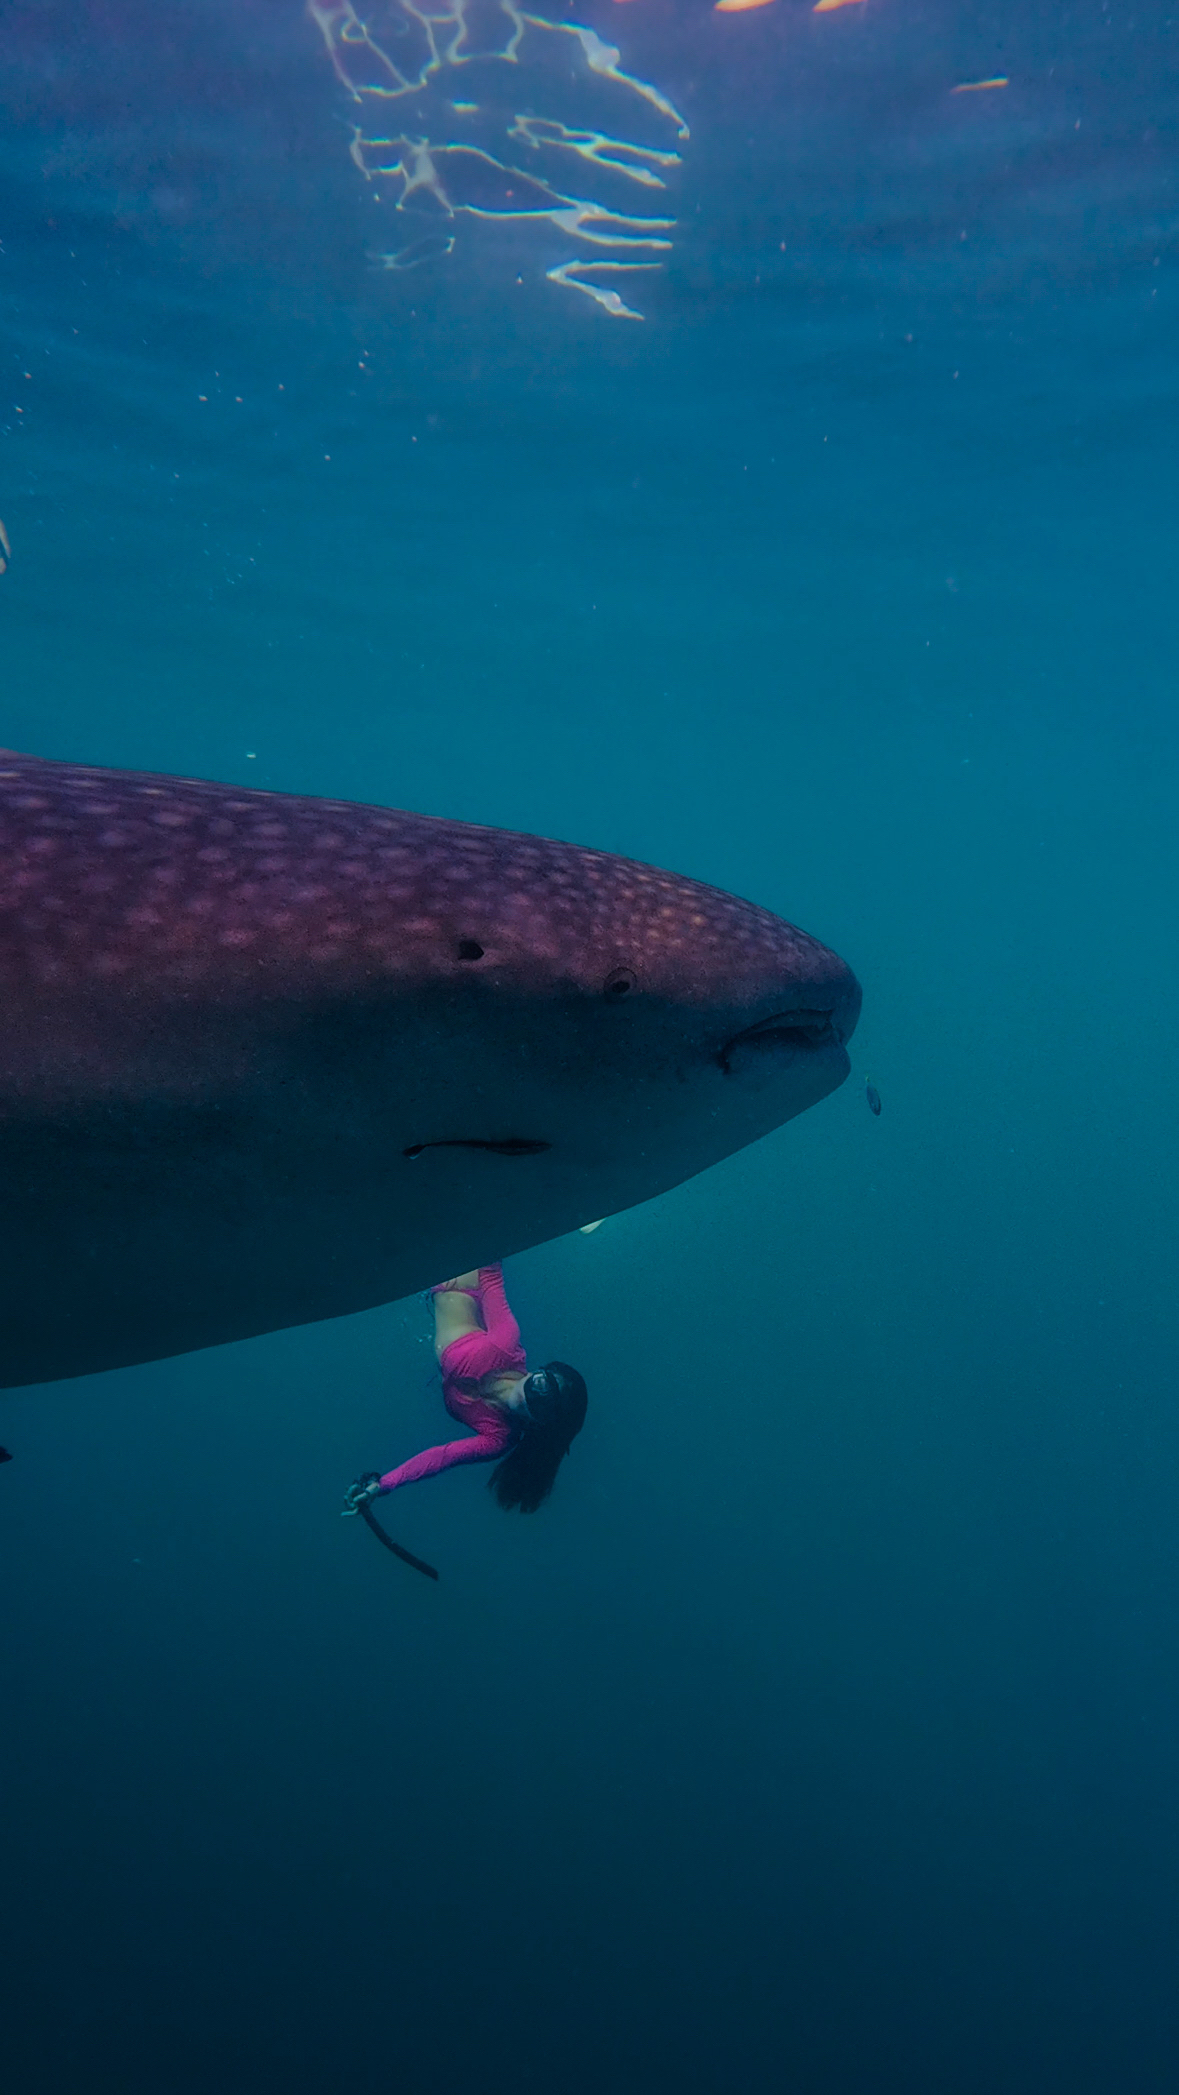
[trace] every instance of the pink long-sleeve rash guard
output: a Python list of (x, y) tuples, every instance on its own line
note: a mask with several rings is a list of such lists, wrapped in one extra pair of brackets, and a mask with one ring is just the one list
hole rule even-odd
[(519, 1428), (502, 1407), (476, 1394), (466, 1394), (457, 1382), (478, 1380), (492, 1373), (524, 1373), (527, 1363), (518, 1325), (507, 1302), (501, 1266), (497, 1264), (479, 1269), (477, 1290), (471, 1291), (479, 1307), (484, 1327), (464, 1334), (447, 1346), (441, 1357), (445, 1407), (457, 1421), (472, 1428), (474, 1436), (427, 1449), (380, 1477), (380, 1495), (458, 1465), (494, 1461), (507, 1452), (519, 1438)]

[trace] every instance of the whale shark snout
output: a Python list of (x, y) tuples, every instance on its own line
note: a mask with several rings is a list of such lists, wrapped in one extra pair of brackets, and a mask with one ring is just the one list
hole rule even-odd
[(0, 1384), (34, 1382), (133, 1363), (372, 1306), (664, 1192), (814, 1104), (843, 1081), (861, 992), (847, 964), (806, 934), (757, 906), (685, 878), (582, 847), (379, 808), (0, 756), (0, 1184)]

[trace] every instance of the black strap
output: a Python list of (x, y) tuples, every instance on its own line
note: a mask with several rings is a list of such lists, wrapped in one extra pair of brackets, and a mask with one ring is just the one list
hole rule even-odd
[(368, 1503), (362, 1503), (358, 1509), (369, 1528), (381, 1543), (401, 1560), (436, 1582), (440, 1576), (436, 1569), (401, 1546), (391, 1537), (375, 1516)]

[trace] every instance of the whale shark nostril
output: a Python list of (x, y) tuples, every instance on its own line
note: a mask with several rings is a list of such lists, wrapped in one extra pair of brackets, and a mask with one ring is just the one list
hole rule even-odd
[(725, 1075), (732, 1074), (732, 1059), (738, 1051), (750, 1051), (758, 1055), (790, 1049), (809, 1049), (829, 1045), (837, 1039), (831, 1011), (798, 1009), (774, 1015), (741, 1032), (728, 1041), (718, 1054), (717, 1059)]

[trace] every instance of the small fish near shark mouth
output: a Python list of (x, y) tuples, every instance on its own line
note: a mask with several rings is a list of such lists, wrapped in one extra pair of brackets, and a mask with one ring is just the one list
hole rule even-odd
[(418, 1143), (406, 1147), (402, 1153), (404, 1158), (411, 1161), (416, 1160), (427, 1150), (448, 1149), (462, 1149), (510, 1157), (534, 1156), (550, 1151), (553, 1145), (549, 1141), (526, 1138), (507, 1138), (499, 1140), (467, 1138), (450, 1138)]

